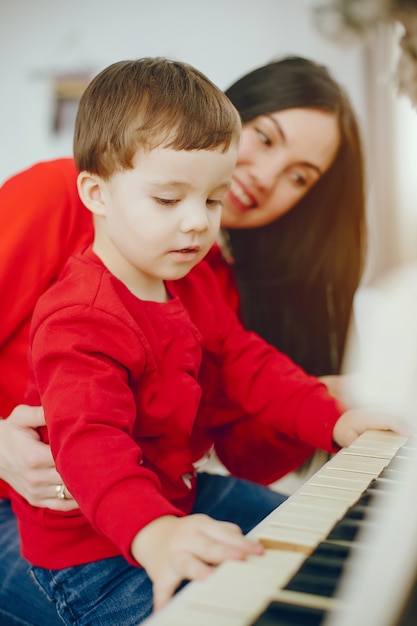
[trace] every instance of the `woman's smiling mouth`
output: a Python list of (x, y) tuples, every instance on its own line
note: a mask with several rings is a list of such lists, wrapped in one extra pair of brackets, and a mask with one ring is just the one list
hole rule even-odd
[(235, 205), (238, 204), (240, 209), (245, 210), (251, 209), (257, 206), (255, 199), (244, 189), (236, 179), (232, 179), (231, 188), (230, 186), (229, 194), (231, 195)]

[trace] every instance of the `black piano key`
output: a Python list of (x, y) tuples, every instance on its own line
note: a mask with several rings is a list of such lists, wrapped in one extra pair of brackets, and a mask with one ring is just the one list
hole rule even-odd
[(376, 491), (377, 490), (373, 491), (371, 487), (368, 487), (366, 491), (362, 494), (355, 504), (356, 505), (367, 507), (371, 504), (371, 502), (374, 498)]
[(336, 541), (353, 542), (357, 536), (357, 535), (367, 522), (363, 519), (358, 519), (345, 517), (337, 523), (327, 537), (328, 541)]
[(271, 603), (263, 614), (262, 613), (254, 623), (250, 626), (320, 626), (323, 624), (326, 612), (322, 610), (314, 608), (298, 606), (275, 601)]
[(308, 574), (301, 570), (294, 575), (290, 582), (286, 585), (284, 589), (289, 591), (293, 591), (326, 597), (333, 597), (335, 594), (339, 584), (340, 576), (321, 576), (319, 571), (313, 574)]
[(352, 546), (328, 542), (329, 541), (322, 541), (317, 546), (312, 554), (315, 555), (323, 555), (328, 557), (332, 557), (336, 559), (347, 559), (352, 549)]
[(325, 556), (319, 554), (315, 554), (307, 559), (304, 564), (303, 571), (306, 574), (311, 574), (321, 576), (331, 576), (329, 577), (339, 576), (345, 564), (345, 559)]
[(372, 484), (370, 487), (371, 490), (383, 490), (386, 494), (395, 491), (398, 487), (398, 482), (391, 479), (380, 476), (372, 482)]
[(354, 544), (349, 545), (337, 543), (325, 540), (319, 544), (312, 553), (302, 564), (299, 569), (283, 589), (321, 596), (332, 597), (336, 594), (347, 560), (351, 553)]
[(318, 556), (314, 554), (307, 558), (299, 569), (283, 589), (288, 590), (320, 596), (331, 597), (335, 595), (343, 571), (344, 563), (340, 558), (327, 558)]
[(387, 481), (382, 481), (378, 483), (374, 480), (363, 493), (356, 503), (356, 504), (368, 507), (369, 508), (374, 508), (378, 506), (377, 502), (375, 502), (376, 498), (381, 498), (381, 496), (390, 496), (394, 491), (394, 487), (392, 490), (390, 486), (387, 490), (386, 483)]
[(350, 519), (355, 519), (360, 520), (365, 519), (366, 516), (369, 511), (367, 506), (359, 504), (357, 504), (352, 507), (348, 511), (345, 515), (345, 518)]

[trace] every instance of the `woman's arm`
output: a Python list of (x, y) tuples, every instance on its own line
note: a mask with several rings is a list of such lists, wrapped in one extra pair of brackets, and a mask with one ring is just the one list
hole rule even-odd
[[(23, 401), (28, 377), (28, 364), (27, 357), (29, 324), (36, 301), (57, 276), (68, 257), (92, 238), (91, 216), (79, 199), (76, 186), (77, 173), (72, 159), (58, 159), (36, 164), (8, 179), (0, 188), (0, 291), (2, 295), (2, 305), (0, 311), (0, 415), (11, 415), (7, 420), (0, 420), (0, 478), (5, 480), (32, 504), (62, 510), (73, 509), (76, 505), (72, 498), (58, 499), (56, 489), (61, 481), (54, 467), (49, 447), (39, 441), (36, 430), (43, 422), (42, 409), (32, 407), (16, 406)], [(3, 487), (0, 496), (8, 492)]]
[(39, 297), (55, 280), (69, 256), (79, 249), (92, 238), (92, 223), (90, 214), (79, 199), (76, 184), (77, 173), (72, 159), (58, 159), (37, 164), (8, 179), (0, 188), (0, 291), (2, 298), (0, 313), (0, 415), (8, 415), (13, 408), (23, 401), (27, 380), (27, 357), (29, 324), (34, 307)]

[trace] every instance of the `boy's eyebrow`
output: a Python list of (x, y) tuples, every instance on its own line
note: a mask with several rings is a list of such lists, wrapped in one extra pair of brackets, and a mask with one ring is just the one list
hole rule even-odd
[[(149, 182), (149, 185), (153, 187), (175, 188), (180, 187), (186, 187), (188, 188), (193, 186), (187, 181), (183, 181), (175, 179), (171, 180), (154, 180)], [(223, 182), (220, 182), (218, 186), (213, 188), (213, 192), (214, 191), (226, 192), (230, 187), (232, 181), (228, 180)]]
[[(266, 113), (265, 117), (267, 117), (275, 126), (283, 142), (286, 142), (287, 140), (286, 134), (285, 134), (284, 130), (278, 120), (277, 120), (271, 115)], [(302, 162), (302, 165), (314, 169), (320, 177), (322, 175), (322, 171), (320, 167), (317, 165), (313, 163), (309, 162)]]
[(155, 179), (147, 182), (150, 188), (160, 189), (164, 188), (165, 189), (172, 189), (190, 187), (190, 183), (186, 181), (183, 181), (175, 179), (171, 180), (161, 179)]
[(219, 184), (219, 186), (215, 188), (216, 191), (225, 192), (231, 187), (231, 180), (230, 179), (229, 181)]

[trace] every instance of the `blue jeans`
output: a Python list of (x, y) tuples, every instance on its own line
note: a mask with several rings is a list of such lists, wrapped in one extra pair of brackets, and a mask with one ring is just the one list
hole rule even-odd
[[(83, 565), (57, 570), (49, 570), (36, 567), (32, 569), (34, 577), (52, 601), (56, 603), (56, 610), (66, 624), (81, 626), (136, 626), (152, 613), (152, 583), (143, 569), (129, 565), (123, 557), (115, 557)], [(239, 525), (245, 534), (268, 514), (284, 501), (285, 497), (259, 485), (227, 476), (214, 475), (201, 473), (198, 477), (197, 498), (192, 513), (205, 513), (218, 520), (231, 521)]]
[(9, 500), (0, 500), (0, 625), (5, 626), (62, 626), (62, 621), (57, 614), (54, 603), (50, 601), (42, 591), (38, 589), (30, 577), (30, 564), (20, 556), (20, 545), (16, 519), (11, 509)]

